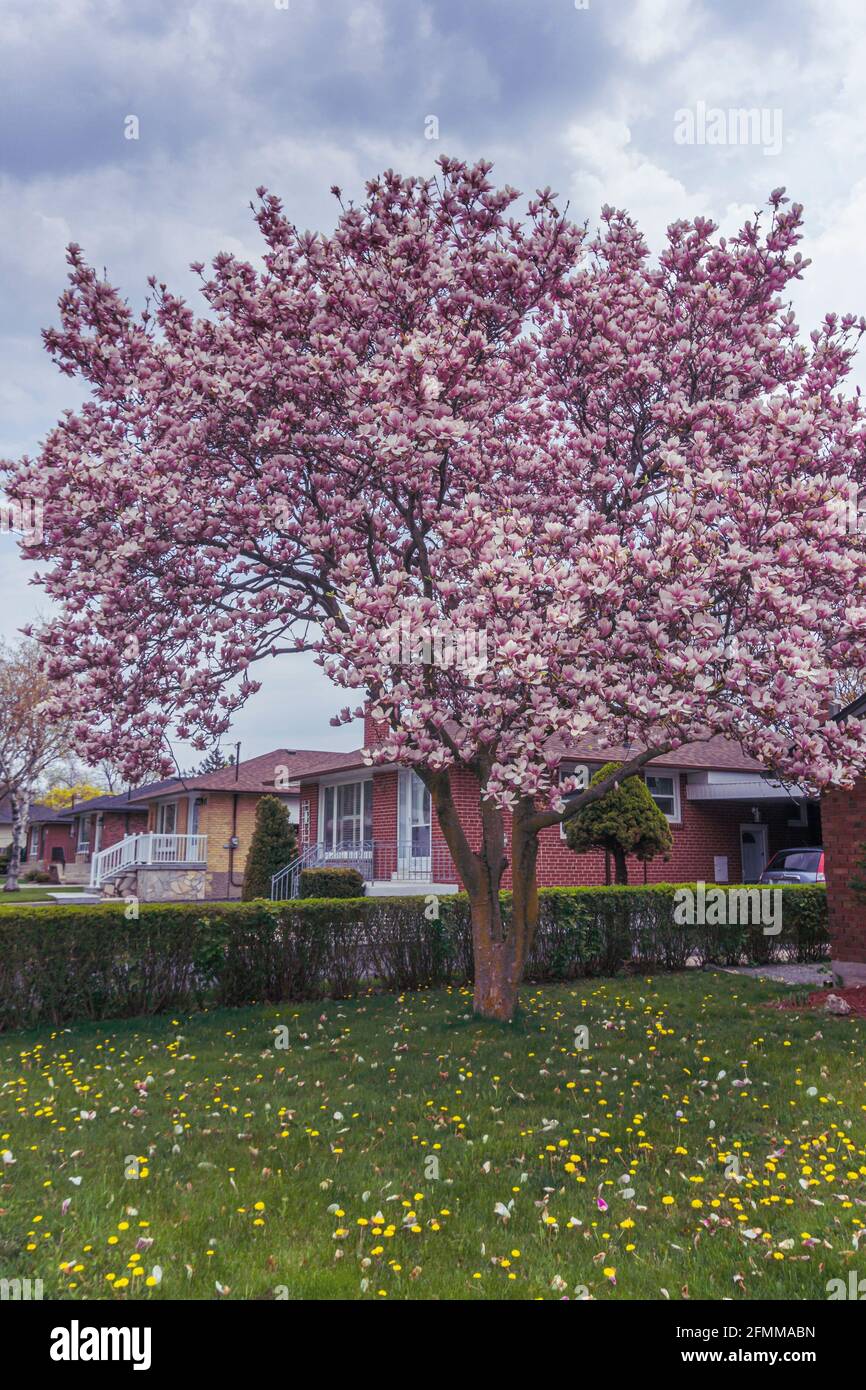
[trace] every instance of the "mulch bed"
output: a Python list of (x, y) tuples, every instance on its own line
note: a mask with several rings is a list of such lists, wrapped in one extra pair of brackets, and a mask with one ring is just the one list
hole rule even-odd
[(773, 1002), (773, 1007), (783, 1010), (796, 1010), (800, 1011), (804, 1009), (823, 1010), (828, 995), (833, 994), (847, 1002), (852, 1014), (843, 1016), (866, 1018), (866, 986), (858, 986), (845, 989), (835, 989), (831, 988), (812, 991), (803, 1002), (790, 999)]

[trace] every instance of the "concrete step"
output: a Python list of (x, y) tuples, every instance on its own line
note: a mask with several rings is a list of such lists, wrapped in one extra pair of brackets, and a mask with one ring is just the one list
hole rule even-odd
[(76, 884), (89, 885), (90, 879), (90, 867), (88, 864), (68, 863), (60, 869), (61, 875), (61, 882), (64, 884)]

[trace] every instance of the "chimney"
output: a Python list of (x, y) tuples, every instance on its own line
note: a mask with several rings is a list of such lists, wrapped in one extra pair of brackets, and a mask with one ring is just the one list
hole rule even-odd
[(369, 701), (365, 704), (364, 723), (364, 746), (370, 748), (382, 743), (387, 732), (387, 726), (383, 723), (374, 720), (371, 715)]

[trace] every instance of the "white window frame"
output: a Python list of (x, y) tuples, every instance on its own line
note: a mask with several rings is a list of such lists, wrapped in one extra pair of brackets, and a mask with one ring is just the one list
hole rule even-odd
[[(398, 849), (398, 869), (403, 872), (432, 872), (432, 834), (433, 820), (432, 799), (428, 790), (413, 769), (401, 769), (399, 774), (398, 791), (397, 841)], [(424, 827), (428, 832), (428, 853), (423, 855), (415, 855), (412, 851), (412, 829)], [(422, 808), (427, 814), (426, 821), (415, 821), (415, 795), (420, 787)]]
[[(337, 804), (340, 787), (360, 784), (361, 792), (359, 822), (360, 834), (355, 844), (360, 845), (365, 842), (364, 831), (365, 818), (368, 801), (370, 806), (370, 819), (372, 824), (372, 811), (373, 779), (349, 775), (319, 783), (317, 827), (317, 841), (323, 852), (331, 856), (339, 853), (334, 846), (342, 842), (337, 833), (340, 818), (337, 813)], [(325, 791), (334, 791), (334, 810), (331, 840), (327, 845), (325, 841)], [(348, 856), (351, 851), (341, 851)]]
[(670, 824), (681, 824), (682, 818), (681, 795), (681, 780), (679, 771), (671, 768), (654, 767), (650, 770), (644, 770), (643, 776), (646, 785), (648, 777), (659, 778), (668, 778), (672, 779), (674, 809), (671, 815), (663, 811), (663, 813)]
[[(179, 798), (173, 798), (167, 800), (158, 802), (156, 807), (154, 828), (156, 834), (177, 834)], [(165, 830), (164, 825), (165, 812), (170, 807), (174, 807), (174, 827), (170, 830)]]

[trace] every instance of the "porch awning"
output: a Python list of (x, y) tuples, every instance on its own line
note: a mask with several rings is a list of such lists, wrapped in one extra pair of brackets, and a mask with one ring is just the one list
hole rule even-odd
[(785, 784), (758, 777), (747, 777), (737, 781), (686, 783), (686, 798), (691, 801), (747, 801), (752, 802), (769, 800), (799, 802), (809, 799), (804, 789), (795, 785)]

